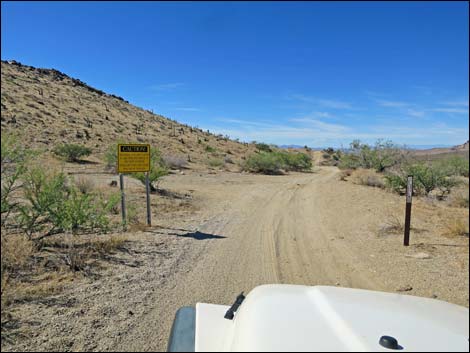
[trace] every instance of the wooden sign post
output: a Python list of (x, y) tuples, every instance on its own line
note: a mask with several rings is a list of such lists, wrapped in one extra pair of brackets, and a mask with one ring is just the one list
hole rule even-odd
[(404, 235), (404, 246), (409, 246), (410, 227), (411, 219), (412, 194), (413, 192), (413, 176), (409, 175), (407, 179), (406, 200), (405, 220)]
[(118, 144), (118, 172), (120, 176), (121, 204), (123, 224), (126, 224), (126, 216), (125, 201), (124, 186), (123, 173), (131, 173), (146, 172), (146, 185), (147, 207), (147, 225), (151, 225), (150, 194), (149, 176), (150, 166), (150, 144)]

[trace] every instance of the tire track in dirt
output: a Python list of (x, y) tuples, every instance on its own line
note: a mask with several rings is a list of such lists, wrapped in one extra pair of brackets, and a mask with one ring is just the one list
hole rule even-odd
[(174, 314), (179, 307), (185, 305), (193, 305), (197, 302), (222, 303), (228, 304), (242, 291), (248, 292), (257, 285), (269, 283), (284, 283), (314, 285), (333, 285), (338, 284), (367, 288), (373, 286), (377, 289), (377, 284), (369, 279), (358, 275), (359, 271), (351, 271), (353, 259), (344, 247), (337, 247), (329, 240), (336, 235), (322, 225), (322, 214), (325, 201), (320, 194), (322, 185), (336, 177), (336, 169), (322, 169), (319, 173), (293, 176), (281, 182), (252, 185), (243, 194), (231, 195), (230, 208), (224, 212), (220, 212), (202, 224), (198, 230), (208, 234), (217, 234), (227, 238), (208, 240), (198, 251), (198, 255), (189, 271), (178, 273), (172, 283), (157, 291), (162, 296), (156, 300), (155, 308), (145, 316), (122, 340), (116, 350), (165, 350), (169, 332)]

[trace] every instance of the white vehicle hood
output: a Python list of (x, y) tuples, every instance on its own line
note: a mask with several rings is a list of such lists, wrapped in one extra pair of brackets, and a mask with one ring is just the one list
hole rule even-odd
[(345, 288), (321, 286), (266, 285), (258, 287), (251, 291), (232, 320), (223, 319), (228, 306), (198, 303), (196, 307), (195, 351), (392, 351), (379, 344), (380, 336), (393, 336), (398, 342), (401, 351), (469, 351), (469, 312), (467, 308), (437, 300), (390, 293)]

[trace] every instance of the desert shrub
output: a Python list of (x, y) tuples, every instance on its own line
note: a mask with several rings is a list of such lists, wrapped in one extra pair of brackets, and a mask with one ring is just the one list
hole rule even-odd
[(243, 166), (244, 170), (245, 170), (257, 173), (270, 174), (281, 174), (282, 170), (285, 165), (284, 160), (274, 153), (262, 152), (261, 153), (253, 154), (248, 157), (245, 162)]
[(138, 217), (137, 207), (135, 203), (133, 202), (128, 202), (126, 206), (126, 221), (128, 224), (135, 225), (140, 223), (139, 216)]
[(374, 169), (378, 172), (383, 172), (387, 169), (399, 164), (405, 157), (398, 147), (390, 141), (378, 140), (373, 147), (366, 144), (362, 144), (359, 140), (355, 140), (350, 145), (350, 152), (339, 155), (340, 162), (338, 167), (345, 169), (354, 169), (359, 168)]
[(120, 213), (120, 209), (121, 193), (119, 192), (115, 192), (117, 193), (112, 193), (104, 202), (103, 204), (104, 208), (107, 213), (115, 214), (119, 214)]
[(79, 161), (83, 157), (85, 157), (90, 155), (92, 151), (91, 149), (85, 146), (74, 144), (63, 144), (55, 147), (52, 152), (58, 156), (63, 158), (69, 162), (75, 162)]
[(1, 226), (5, 225), (10, 214), (17, 211), (18, 203), (18, 199), (13, 196), (16, 191), (21, 188), (22, 184), (21, 180), (26, 170), (27, 162), (31, 160), (31, 158), (37, 155), (37, 152), (25, 148), (16, 135), (8, 134), (2, 131), (1, 136), (1, 220)]
[(375, 172), (370, 170), (362, 169), (358, 169), (352, 173), (351, 180), (355, 183), (361, 185), (376, 187), (383, 188), (385, 187), (385, 183), (381, 176)]
[(469, 193), (468, 189), (466, 190), (460, 190), (452, 191), (452, 192), (449, 196), (449, 202), (450, 206), (454, 207), (469, 208)]
[(103, 255), (109, 254), (114, 252), (117, 250), (122, 249), (127, 240), (128, 240), (126, 236), (122, 235), (113, 235), (108, 238), (97, 241), (92, 244), (93, 251)]
[(223, 167), (225, 164), (224, 160), (219, 158), (212, 158), (208, 160), (208, 164), (210, 167), (217, 168)]
[(26, 264), (28, 260), (34, 252), (34, 244), (25, 236), (21, 234), (10, 234), (8, 235), (2, 235), (1, 240), (1, 267), (2, 271), (16, 271), (22, 268)]
[(401, 194), (405, 193), (407, 185), (407, 179), (405, 175), (401, 174), (391, 174), (391, 173), (385, 175), (385, 183), (386, 187), (395, 192)]
[(448, 237), (464, 236), (468, 237), (469, 235), (469, 228), (468, 219), (462, 219), (452, 218), (454, 219), (449, 219), (445, 225), (445, 229), (443, 234)]
[(382, 225), (379, 230), (379, 235), (381, 235), (398, 234), (403, 233), (405, 225), (404, 222), (403, 218), (393, 214), (391, 214), (387, 219), (385, 224)]
[(310, 156), (304, 153), (278, 152), (279, 156), (284, 160), (286, 166), (286, 170), (293, 171), (306, 171), (312, 169), (312, 161)]
[(217, 152), (215, 151), (217, 150), (213, 147), (209, 145), (206, 145), (205, 147), (205, 151), (211, 153)]
[(224, 159), (224, 163), (229, 164), (234, 164), (234, 163), (233, 159), (229, 156), (225, 156)]
[(458, 176), (469, 177), (469, 159), (461, 156), (452, 156), (435, 162), (436, 167), (442, 170), (443, 173), (448, 176)]
[(306, 171), (311, 170), (312, 165), (311, 158), (309, 155), (302, 153), (296, 153), (284, 151), (279, 151), (275, 152), (261, 152), (250, 155), (245, 162), (243, 167), (244, 169), (252, 172), (268, 174), (279, 174), (283, 171)]
[(437, 166), (432, 164), (419, 163), (413, 165), (408, 168), (407, 173), (409, 175), (413, 175), (415, 188), (421, 193), (428, 195), (429, 193), (437, 188), (441, 189), (443, 193), (447, 190), (450, 191), (450, 188), (456, 185), (456, 181), (453, 179), (446, 176), (445, 172)]
[(182, 169), (187, 167), (187, 160), (184, 158), (176, 156), (170, 156), (166, 155), (162, 157), (162, 160), (165, 166), (171, 169)]
[(107, 168), (115, 172), (117, 172), (117, 152), (118, 144), (122, 142), (119, 142), (115, 144), (110, 145), (107, 149), (104, 156)]
[(256, 143), (255, 146), (259, 151), (268, 152), (272, 152), (272, 150), (270, 146), (268, 144), (264, 143)]
[(413, 192), (416, 194), (429, 195), (433, 190), (438, 190), (441, 198), (450, 193), (451, 189), (459, 184), (458, 180), (454, 177), (448, 176), (445, 170), (441, 168), (438, 164), (426, 163), (418, 163), (404, 166), (397, 172), (388, 174), (385, 176), (386, 180), (386, 185), (393, 190), (400, 193), (405, 192), (407, 183), (407, 175), (413, 175)]
[[(165, 166), (152, 164), (151, 169), (149, 173), (149, 184), (150, 190), (152, 193), (157, 191), (158, 189), (158, 183), (162, 177), (168, 174), (168, 171)], [(132, 173), (131, 176), (135, 178), (145, 185), (146, 183), (146, 173)]]
[(319, 163), (322, 165), (333, 166), (337, 166), (342, 156), (342, 152), (331, 147), (322, 150), (322, 156), (323, 160)]
[(339, 175), (339, 180), (344, 181), (346, 181), (348, 177), (350, 177), (352, 175), (353, 171), (352, 169), (344, 169), (346, 170), (342, 170)]
[(42, 169), (38, 167), (30, 169), (25, 175), (24, 182), (24, 197), (26, 202), (19, 206), (18, 222), (30, 240), (39, 233), (38, 239), (54, 234), (65, 232), (76, 233), (86, 231), (104, 231), (108, 229), (109, 221), (106, 216), (105, 202), (95, 194), (82, 194), (73, 186), (69, 186), (64, 173), (48, 174)]
[(83, 194), (88, 194), (92, 192), (94, 190), (95, 186), (95, 185), (92, 179), (83, 177), (80, 177), (75, 180), (75, 184), (78, 190)]

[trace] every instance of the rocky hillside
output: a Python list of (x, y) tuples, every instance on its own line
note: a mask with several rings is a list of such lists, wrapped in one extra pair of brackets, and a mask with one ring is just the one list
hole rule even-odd
[(452, 149), (457, 150), (467, 150), (468, 152), (469, 148), (469, 140), (466, 140), (468, 141), (463, 144), (459, 145), (453, 147)]
[(13, 61), (1, 61), (1, 125), (2, 131), (19, 133), (27, 146), (44, 147), (48, 150), (61, 143), (78, 143), (92, 148), (94, 156), (101, 156), (109, 146), (118, 141), (150, 143), (158, 148), (166, 155), (187, 160), (196, 165), (206, 165), (211, 158), (228, 158), (236, 162), (255, 149), (253, 145), (236, 142), (220, 135), (215, 135), (197, 128), (184, 125), (147, 110), (136, 107), (120, 97), (96, 89), (57, 70), (36, 68)]

